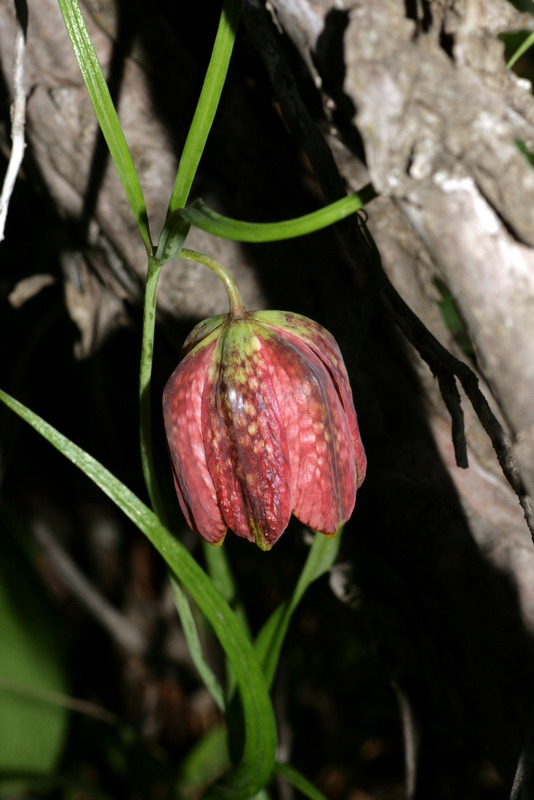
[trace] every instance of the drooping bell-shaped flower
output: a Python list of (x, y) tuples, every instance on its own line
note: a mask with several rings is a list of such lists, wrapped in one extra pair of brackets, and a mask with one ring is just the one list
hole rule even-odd
[(287, 526), (292, 512), (304, 525), (327, 535), (334, 535), (354, 510), (357, 489), (365, 477), (366, 461), (346, 370), (339, 348), (331, 334), (314, 321), (294, 313), (275, 311), (246, 312), (239, 300), (228, 315), (214, 317), (197, 324), (184, 344), (183, 358), (165, 386), (163, 401), (164, 421), (178, 499), (189, 526), (213, 544), (222, 544), (227, 528), (267, 550), (276, 542)]

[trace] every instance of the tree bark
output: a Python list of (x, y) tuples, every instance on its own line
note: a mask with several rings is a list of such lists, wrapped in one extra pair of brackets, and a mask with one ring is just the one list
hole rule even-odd
[[(530, 84), (505, 68), (503, 46), (495, 34), (533, 25), (506, 3), (272, 2), (278, 23), (295, 46), (320, 92), (324, 115), (320, 124), (346, 185), (356, 192), (369, 178), (382, 199), (369, 207), (369, 224), (379, 246), (383, 264), (402, 300), (385, 290), (386, 308), (437, 377), (443, 392), (441, 357), (430, 354), (433, 336), (477, 372), (486, 397), (502, 426), (505, 457), (496, 438), (490, 434), (532, 529), (532, 418), (534, 413), (534, 172), (518, 146), (522, 142), (529, 149), (534, 141), (534, 104)], [(466, 472), (456, 466), (444, 404), (461, 420), (460, 403), (444, 394), (445, 404), (415, 351), (409, 354), (424, 385), (436, 444), (460, 497), (471, 533), (486, 558), (511, 579), (526, 630), (532, 632), (533, 553), (517, 498), (504, 481), (485, 431), (490, 430), (477, 401), (472, 409), (462, 393), (470, 465)], [(450, 553), (450, 542), (430, 546), (426, 569), (414, 547), (421, 544), (412, 532), (399, 565), (401, 582), (395, 604), (417, 586), (420, 594), (411, 612), (421, 625), (421, 602), (432, 601), (423, 588), (430, 573), (435, 580), (441, 574), (444, 559), (450, 572), (444, 580), (458, 595), (448, 610), (447, 627), (458, 643), (463, 639), (457, 620), (470, 607), (475, 623), (477, 601), (467, 587), (460, 589), (466, 572), (475, 575), (466, 540), (460, 545), (458, 519), (446, 535), (464, 548), (462, 567)], [(486, 731), (478, 740), (508, 781), (515, 768), (517, 741), (506, 755), (501, 747), (504, 729), (494, 739), (494, 726), (505, 706), (511, 711), (513, 687), (485, 685), (479, 695), (470, 679), (460, 681), (453, 690), (443, 668), (451, 654), (442, 652), (440, 664), (432, 664), (433, 677), (440, 673), (439, 685), (470, 697), (470, 707), (478, 721), (489, 711)], [(465, 323), (477, 360), (465, 358), (437, 312), (435, 279), (440, 278), (450, 290)], [(380, 571), (398, 545), (385, 535), (377, 562), (357, 549), (368, 570)], [(401, 668), (401, 686), (419, 674), (418, 689), (407, 693), (413, 700), (424, 682), (419, 673), (427, 659), (420, 644), (416, 664)], [(308, 138), (293, 127), (319, 178), (329, 155), (309, 146)], [(418, 511), (414, 496), (413, 518), (404, 505), (401, 509), (413, 524), (424, 525), (427, 537), (436, 520)], [(389, 590), (355, 567), (359, 585), (378, 592), (382, 600)], [(422, 767), (416, 796), (440, 791), (436, 772), (428, 785)], [(529, 797), (531, 778), (527, 773), (516, 781), (514, 797)], [(384, 637), (402, 663), (405, 644), (391, 631)], [(273, 83), (277, 84), (278, 56), (264, 48)], [(517, 731), (520, 740), (525, 718), (519, 707), (533, 696), (531, 681), (527, 677), (524, 700), (516, 708), (523, 720)], [(381, 513), (396, 536), (406, 529), (402, 522)], [(500, 710), (484, 707), (489, 695), (504, 702)], [(410, 309), (416, 313), (427, 332), (410, 324)], [(287, 119), (295, 102), (280, 101)], [(336, 199), (325, 181), (321, 184), (328, 200)], [(357, 264), (359, 251), (348, 241), (347, 246)], [(261, 3), (251, 0), (249, 7), (259, 16)], [(438, 526), (442, 533), (448, 528), (445, 512)], [(414, 470), (413, 456), (405, 461), (408, 473)], [(418, 710), (432, 730), (426, 711)], [(442, 707), (438, 718), (451, 718)], [(427, 680), (426, 701), (433, 695)]]

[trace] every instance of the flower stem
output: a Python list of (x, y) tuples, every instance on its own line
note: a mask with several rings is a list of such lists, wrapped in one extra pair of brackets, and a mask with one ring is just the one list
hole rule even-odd
[(158, 281), (161, 266), (154, 258), (149, 256), (148, 262), (145, 294), (139, 389), (140, 393), (140, 436), (142, 469), (152, 507), (162, 522), (165, 520), (164, 507), (155, 473), (152, 451), (151, 396), (151, 381), (156, 311), (156, 300)]
[(196, 251), (184, 248), (180, 253), (180, 258), (193, 260), (206, 266), (214, 272), (224, 285), (228, 295), (230, 306), (230, 313), (233, 318), (237, 319), (245, 317), (246, 311), (238, 289), (237, 285), (223, 266), (214, 259), (206, 255)]

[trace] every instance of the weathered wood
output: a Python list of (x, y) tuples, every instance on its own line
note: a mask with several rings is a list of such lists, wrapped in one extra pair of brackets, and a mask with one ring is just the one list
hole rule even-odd
[[(495, 37), (500, 31), (532, 26), (532, 19), (503, 2), (406, 3), (396, 0), (381, 3), (271, 0), (276, 19), (300, 53), (323, 97), (325, 137), (350, 188), (357, 191), (369, 178), (383, 197), (369, 207), (369, 224), (377, 240), (386, 269), (397, 290), (434, 336), (461, 359), (470, 361), (457, 346), (438, 313), (434, 278), (441, 278), (453, 294), (475, 348), (482, 387), (505, 431), (508, 425), (519, 467), (519, 478), (534, 494), (531, 441), (534, 410), (534, 222), (533, 209), (534, 173), (515, 143), (521, 139), (530, 149), (534, 141), (534, 105), (529, 85), (505, 69), (502, 44)], [(514, 583), (523, 622), (532, 632), (533, 550), (517, 500), (503, 479), (486, 435), (464, 395), (470, 468), (464, 471), (455, 466), (447, 415), (432, 377), (413, 351), (411, 355), (433, 410), (430, 415), (436, 443), (457, 489), (473, 535), (484, 555)], [(397, 562), (399, 586), (390, 593), (399, 602), (419, 585), (421, 603), (431, 602), (424, 589), (427, 573), (415, 548), (418, 536), (405, 539), (405, 563)], [(405, 308), (395, 299), (392, 310), (397, 322), (422, 354), (434, 345), (422, 330), (415, 337)], [(442, 673), (443, 685), (454, 691), (470, 693), (474, 717), (484, 714), (484, 692), (479, 694), (469, 679), (449, 682)], [(437, 581), (448, 545), (428, 542), (427, 568)], [(366, 568), (392, 566), (388, 551), (397, 547), (384, 533), (376, 564), (371, 559)], [(379, 582), (378, 597), (388, 592), (380, 580), (366, 578), (356, 566), (357, 581), (373, 594)], [(464, 569), (455, 561), (448, 562), (449, 580), (462, 592)], [(438, 525), (441, 535), (458, 537), (461, 521), (449, 526), (445, 514)], [(464, 612), (476, 618), (476, 604), (465, 586)], [(427, 659), (422, 649), (406, 672), (419, 673)], [(381, 630), (387, 643), (401, 658), (395, 632)], [(415, 525), (434, 527), (427, 516), (413, 509)], [(484, 743), (499, 761), (497, 741), (491, 733)], [(514, 688), (504, 683), (498, 691), (511, 700)], [(532, 499), (524, 496), (527, 513), (531, 513)], [(358, 547), (359, 558), (369, 558), (369, 552)], [(344, 60), (344, 73), (339, 71), (340, 49)], [(496, 720), (499, 715), (495, 706), (489, 716)], [(418, 615), (415, 599), (412, 624)], [(451, 636), (457, 623), (450, 618)], [(441, 670), (434, 664), (434, 677)]]

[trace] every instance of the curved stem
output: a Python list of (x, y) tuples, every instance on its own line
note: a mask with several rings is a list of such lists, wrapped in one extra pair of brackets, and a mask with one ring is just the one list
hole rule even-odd
[(151, 397), (151, 381), (156, 311), (156, 300), (159, 275), (161, 266), (153, 257), (149, 257), (148, 262), (144, 306), (139, 389), (140, 415), (140, 436), (141, 458), (143, 474), (152, 507), (162, 522), (166, 519), (163, 502), (156, 478), (153, 461), (152, 440)]
[(200, 198), (187, 208), (180, 209), (180, 214), (183, 220), (213, 235), (236, 241), (260, 243), (259, 242), (279, 241), (311, 233), (336, 223), (355, 213), (378, 195), (371, 184), (367, 184), (357, 193), (353, 193), (318, 210), (296, 218), (276, 222), (264, 223), (247, 222), (226, 217), (211, 210)]
[(230, 313), (233, 318), (243, 318), (246, 314), (246, 310), (242, 301), (237, 285), (223, 266), (214, 259), (206, 255), (196, 251), (184, 248), (180, 253), (181, 258), (193, 260), (206, 266), (214, 272), (224, 285), (228, 295), (230, 306)]

